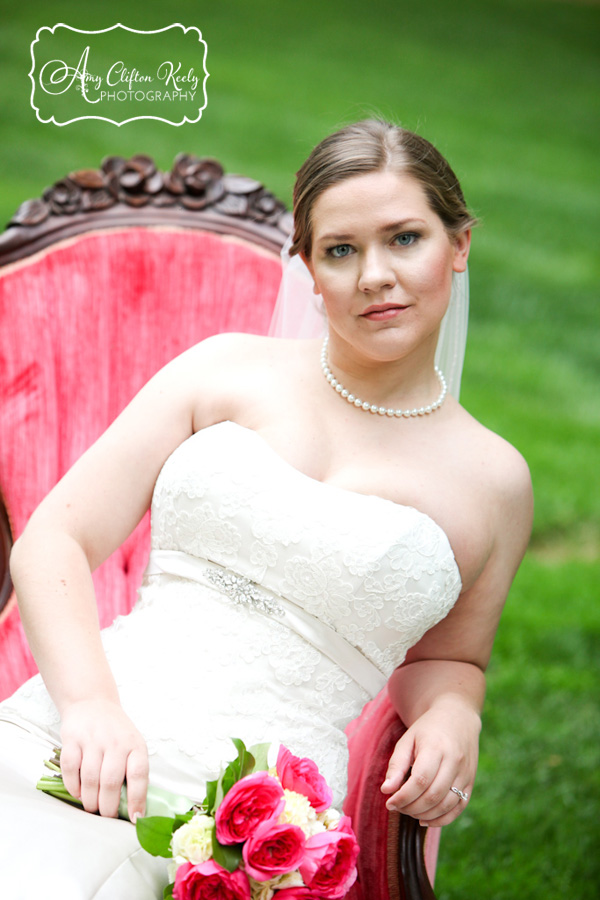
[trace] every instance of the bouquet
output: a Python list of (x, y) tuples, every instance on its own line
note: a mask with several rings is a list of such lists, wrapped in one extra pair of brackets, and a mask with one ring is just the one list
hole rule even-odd
[[(238, 754), (216, 780), (206, 784), (206, 799), (195, 807), (189, 799), (152, 786), (148, 788), (145, 817), (136, 820), (137, 836), (142, 847), (153, 855), (169, 858), (168, 870), (170, 881), (164, 892), (164, 900), (338, 900), (345, 896), (357, 878), (356, 864), (359, 848), (349, 819), (331, 807), (332, 793), (313, 760), (295, 756), (281, 744), (278, 749), (275, 765), (269, 768), (270, 744), (259, 744), (247, 750), (242, 740), (233, 739)], [(44, 763), (54, 774), (42, 777), (37, 784), (38, 789), (75, 805), (82, 806), (81, 801), (71, 796), (65, 788), (60, 769), (60, 753), (58, 749), (53, 759)], [(122, 787), (119, 818), (128, 819), (126, 786)]]
[(144, 817), (136, 821), (139, 843), (151, 854), (170, 858), (169, 874), (170, 880), (163, 897), (178, 900), (241, 900), (336, 900), (345, 896), (355, 880), (358, 846), (349, 818), (330, 807), (333, 794), (313, 761), (295, 756), (283, 746), (279, 747), (275, 767), (268, 768), (269, 744), (261, 744), (247, 750), (242, 741), (234, 739), (238, 754), (216, 781), (208, 782), (205, 802), (182, 815)]

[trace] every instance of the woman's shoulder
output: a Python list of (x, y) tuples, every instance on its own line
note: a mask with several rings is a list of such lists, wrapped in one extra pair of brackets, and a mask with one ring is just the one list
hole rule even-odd
[(529, 468), (522, 454), (507, 440), (477, 420), (459, 405), (452, 403), (451, 425), (445, 433), (442, 450), (444, 457), (443, 472), (449, 486), (444, 495), (447, 501), (443, 507), (447, 532), (452, 535), (454, 549), (460, 561), (464, 587), (471, 588), (485, 571), (498, 584), (504, 584), (500, 592), (504, 597), (509, 585), (503, 579), (514, 574), (529, 542), (533, 517), (533, 494)]
[(278, 338), (262, 335), (233, 332), (216, 334), (206, 338), (193, 346), (181, 355), (200, 361), (205, 360), (228, 367), (234, 365), (237, 369), (241, 366), (271, 364), (278, 361), (282, 363), (298, 355), (302, 355), (308, 345), (315, 342), (301, 339)]
[(276, 409), (284, 385), (289, 386), (297, 382), (299, 369), (305, 357), (307, 341), (275, 338), (259, 335), (239, 333), (221, 333), (207, 338), (190, 348), (173, 361), (173, 382), (180, 385), (185, 383), (192, 393), (194, 430), (227, 418), (246, 422), (250, 406), (255, 418), (263, 410)]
[(483, 482), (494, 499), (503, 507), (517, 505), (521, 507), (532, 505), (532, 485), (529, 467), (524, 457), (518, 449), (502, 436), (480, 422), (459, 405), (457, 416), (457, 432), (460, 436), (458, 441), (461, 453), (474, 478)]

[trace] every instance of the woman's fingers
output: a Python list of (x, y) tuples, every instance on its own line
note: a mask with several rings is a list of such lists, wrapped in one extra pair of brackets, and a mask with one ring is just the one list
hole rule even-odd
[(81, 784), (80, 795), (83, 806), (86, 811), (94, 813), (98, 811), (100, 773), (102, 761), (102, 754), (97, 750), (91, 750), (83, 754), (80, 771), (80, 780)]
[[(387, 777), (381, 790), (391, 794), (386, 801), (387, 808), (419, 819), (422, 824), (439, 826), (453, 821), (466, 808), (476, 774), (480, 721), (469, 713), (465, 717), (450, 715), (442, 708), (436, 707), (423, 714), (408, 730), (398, 743), (391, 759)], [(402, 781), (398, 776), (404, 772), (407, 776)]]
[(394, 810), (411, 815), (417, 814), (415, 804), (421, 801), (421, 808), (426, 809), (421, 800), (430, 789), (439, 771), (442, 757), (440, 752), (430, 751), (427, 755), (423, 752), (419, 754), (414, 762), (409, 776), (393, 796), (387, 800), (386, 805), (390, 810)]
[(149, 768), (146, 745), (131, 752), (128, 757), (126, 773), (127, 787), (128, 814), (131, 821), (135, 823), (136, 817), (145, 815), (146, 797), (147, 793)]
[(103, 700), (81, 701), (70, 707), (63, 716), (61, 766), (65, 786), (72, 795), (80, 798), (86, 811), (112, 817), (118, 814), (123, 783), (127, 779), (128, 797), (128, 813), (133, 822), (135, 816), (144, 814), (148, 781), (148, 756), (145, 740), (117, 703)]
[(471, 785), (466, 783), (469, 775), (454, 764), (438, 756), (431, 755), (426, 759), (419, 757), (413, 766), (410, 776), (397, 792), (389, 798), (386, 804), (388, 808), (419, 819), (424, 824), (447, 824), (459, 815), (468, 801), (461, 799), (459, 795), (451, 790), (452, 786), (463, 785), (462, 792), (469, 796)]
[[(441, 802), (418, 817), (421, 825), (440, 827), (454, 821), (464, 810), (470, 798), (472, 788), (472, 784), (468, 784), (454, 792), (453, 788), (457, 787), (456, 782), (463, 784), (464, 780), (460, 782), (460, 774), (453, 781), (451, 786)], [(460, 790), (460, 794), (456, 792)]]
[(101, 816), (113, 817), (117, 816), (120, 801), (121, 791), (125, 776), (125, 769), (126, 761), (121, 754), (113, 752), (104, 754), (101, 766), (98, 794), (98, 810)]
[(127, 781), (127, 792), (128, 814), (131, 821), (135, 823), (136, 817), (145, 815), (145, 810), (148, 781), (148, 759), (145, 747), (141, 747), (129, 753), (127, 757), (117, 752), (108, 752), (103, 755), (95, 750), (91, 750), (82, 758), (81, 752), (67, 753), (65, 762), (61, 752), (61, 768), (65, 785), (71, 795), (80, 798), (86, 811), (109, 817), (117, 817), (121, 796), (121, 789), (125, 780)]
[[(421, 824), (438, 826), (449, 824), (463, 811), (471, 792), (472, 785), (467, 782), (468, 775), (449, 762), (430, 757), (426, 762), (419, 758), (413, 767), (412, 773), (403, 786), (387, 802), (387, 807), (420, 820)], [(451, 788), (463, 785), (459, 790), (468, 798), (464, 800)]]
[(388, 794), (398, 790), (407, 777), (414, 759), (414, 741), (407, 732), (397, 743), (389, 763), (385, 779), (381, 787), (381, 791)]
[(80, 746), (73, 742), (65, 742), (62, 748), (60, 758), (61, 772), (66, 789), (74, 798), (80, 798), (81, 792), (80, 771), (82, 755)]

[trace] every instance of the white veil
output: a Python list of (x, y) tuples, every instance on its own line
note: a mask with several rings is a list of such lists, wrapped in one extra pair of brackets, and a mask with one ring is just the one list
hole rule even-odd
[[(327, 321), (320, 296), (314, 294), (312, 276), (299, 255), (289, 256), (292, 239), (290, 234), (281, 251), (282, 265), (282, 279), (269, 330), (271, 336), (289, 338), (309, 338), (324, 337), (327, 331)], [(443, 373), (447, 383), (449, 393), (458, 400), (465, 352), (468, 322), (469, 292), (468, 271), (453, 273), (450, 303), (442, 321), (435, 357), (435, 363)]]

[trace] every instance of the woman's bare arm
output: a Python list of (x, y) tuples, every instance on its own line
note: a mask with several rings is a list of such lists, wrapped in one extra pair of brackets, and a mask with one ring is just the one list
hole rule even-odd
[(512, 450), (503, 468), (500, 491), (494, 505), (496, 510), (493, 547), (481, 573), (473, 585), (461, 595), (454, 608), (445, 619), (429, 631), (409, 653), (404, 664), (392, 674), (389, 684), (390, 700), (408, 729), (396, 746), (381, 790), (389, 795), (387, 807), (418, 818), (425, 824), (444, 825), (456, 818), (465, 807), (465, 802), (449, 789), (454, 786), (470, 795), (476, 774), (481, 711), (485, 692), (485, 670), (488, 664), (499, 619), (510, 586), (528, 544), (533, 510), (530, 476), (522, 458)]
[[(97, 442), (81, 457), (38, 507), (12, 551), (11, 570), (24, 626), (39, 668), (61, 716), (62, 764), (67, 789), (82, 799), (87, 810), (115, 816), (123, 777), (127, 777), (130, 817), (144, 810), (148, 766), (145, 742), (121, 709), (117, 689), (103, 651), (91, 572), (129, 536), (149, 506), (155, 481), (166, 457), (198, 428), (215, 420), (214, 399), (202, 400), (202, 387), (213, 382), (223, 342), (219, 338), (192, 349), (168, 365), (149, 382)], [(194, 415), (203, 420), (194, 424)]]

